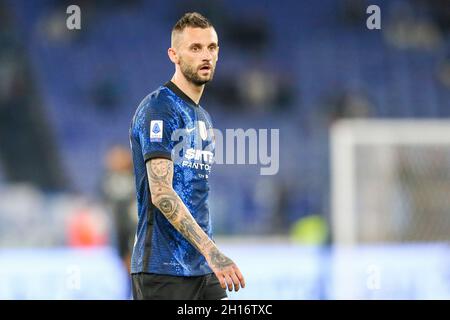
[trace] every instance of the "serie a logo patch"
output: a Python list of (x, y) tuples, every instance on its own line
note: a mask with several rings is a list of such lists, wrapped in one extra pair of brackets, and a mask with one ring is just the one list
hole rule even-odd
[(163, 121), (161, 120), (152, 120), (150, 124), (150, 141), (153, 142), (162, 142), (163, 132)]

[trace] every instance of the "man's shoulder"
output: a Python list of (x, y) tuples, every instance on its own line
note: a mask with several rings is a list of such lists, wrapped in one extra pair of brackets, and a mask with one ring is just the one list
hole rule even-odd
[(155, 90), (147, 95), (141, 102), (139, 105), (138, 109), (149, 109), (147, 108), (156, 109), (162, 109), (173, 108), (174, 106), (173, 101), (174, 100), (170, 99), (170, 95), (169, 91), (166, 87), (162, 86), (161, 86)]
[(161, 86), (146, 96), (139, 104), (136, 110), (134, 118), (139, 118), (146, 117), (147, 114), (153, 113), (173, 115), (177, 114), (176, 105), (170, 95), (170, 91), (165, 86)]

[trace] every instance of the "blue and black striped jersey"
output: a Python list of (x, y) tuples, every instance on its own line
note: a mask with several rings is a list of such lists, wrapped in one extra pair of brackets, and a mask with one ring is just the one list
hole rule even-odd
[(182, 276), (195, 276), (207, 274), (212, 272), (205, 259), (170, 223), (162, 213), (152, 204), (146, 168), (146, 161), (155, 158), (166, 158), (174, 161), (173, 188), (179, 196), (202, 229), (212, 238), (212, 230), (208, 203), (209, 185), (208, 180), (214, 155), (211, 118), (205, 110), (194, 102), (186, 95), (171, 81), (150, 94), (142, 101), (137, 109), (132, 121), (130, 131), (130, 140), (132, 151), (137, 195), (138, 211), (138, 224), (131, 262), (131, 273), (143, 272)]

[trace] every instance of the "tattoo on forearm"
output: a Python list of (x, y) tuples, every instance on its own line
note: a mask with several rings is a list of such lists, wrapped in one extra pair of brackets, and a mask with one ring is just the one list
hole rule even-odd
[(221, 268), (219, 269), (232, 265), (233, 263), (233, 261), (224, 255), (216, 248), (212, 248), (209, 253), (211, 262), (212, 263), (214, 267)]
[(186, 238), (188, 240), (196, 247), (199, 248), (202, 241), (202, 237), (197, 233), (194, 223), (194, 221), (188, 221), (192, 219), (190, 219), (186, 217), (180, 221), (180, 231)]
[(168, 220), (172, 220), (172, 221), (176, 219), (178, 215), (178, 202), (176, 197), (172, 196), (164, 196), (158, 203), (157, 207), (159, 208), (162, 213), (166, 216)]
[[(151, 196), (156, 206), (161, 212), (180, 233), (198, 250), (204, 254), (209, 251), (210, 240), (205, 232), (198, 225), (176, 193), (172, 190), (173, 166), (173, 162), (165, 159), (155, 159), (150, 161), (148, 168)], [(226, 265), (226, 257), (220, 254), (216, 248), (215, 260), (217, 264)]]

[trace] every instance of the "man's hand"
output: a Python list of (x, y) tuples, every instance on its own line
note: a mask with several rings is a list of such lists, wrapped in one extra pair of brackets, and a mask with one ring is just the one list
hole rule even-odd
[(220, 282), (223, 289), (228, 288), (229, 292), (233, 290), (233, 285), (236, 292), (241, 288), (239, 287), (245, 288), (245, 280), (242, 274), (237, 266), (231, 259), (222, 254), (216, 247), (212, 247), (206, 256), (207, 261), (209, 265), (213, 271)]

